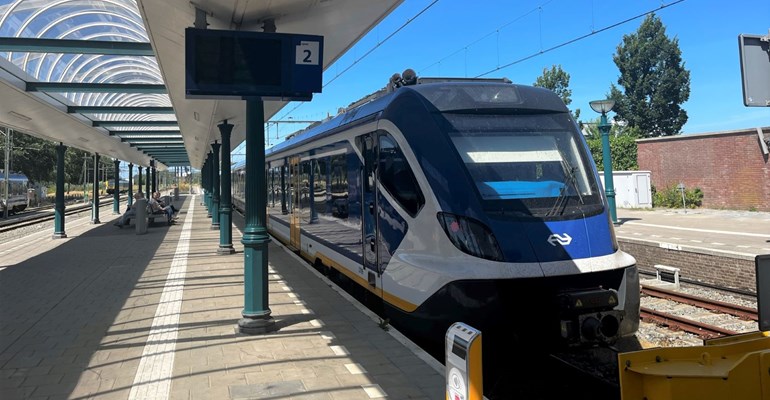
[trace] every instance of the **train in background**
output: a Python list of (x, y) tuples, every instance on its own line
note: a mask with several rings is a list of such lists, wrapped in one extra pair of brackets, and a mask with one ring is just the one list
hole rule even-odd
[(6, 205), (5, 186), (5, 173), (0, 169), (0, 213), (4, 214), (7, 207), (9, 213), (14, 213), (23, 211), (28, 206), (28, 198), (29, 180), (23, 173), (9, 173), (8, 186), (9, 187), (7, 204)]
[[(337, 276), (381, 301), (383, 318), (442, 361), (444, 332), (453, 322), (462, 321), (484, 332), (484, 364), (492, 364), (534, 343), (556, 343), (563, 348), (611, 344), (620, 337), (634, 335), (639, 323), (639, 280), (634, 258), (619, 250), (598, 175), (584, 139), (564, 103), (550, 90), (512, 84), (506, 80), (417, 79), (413, 76), (395, 76), (383, 90), (355, 104), (337, 116), (298, 133), (266, 151), (268, 228), (271, 234), (320, 269)], [(243, 210), (244, 168), (233, 167), (233, 204)]]
[[(122, 194), (127, 193), (128, 189), (128, 181), (129, 180), (119, 179), (119, 194)], [(115, 185), (114, 180), (108, 180), (106, 183), (107, 188), (106, 189), (107, 194), (113, 194), (115, 189), (114, 188)]]

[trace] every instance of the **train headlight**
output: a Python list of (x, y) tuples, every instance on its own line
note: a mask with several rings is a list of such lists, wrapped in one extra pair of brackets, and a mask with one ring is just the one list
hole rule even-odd
[(440, 223), (450, 240), (458, 249), (468, 254), (485, 259), (496, 261), (503, 261), (503, 256), (499, 246), (493, 234), (490, 229), (480, 222), (474, 219), (448, 213), (439, 212), (437, 216)]

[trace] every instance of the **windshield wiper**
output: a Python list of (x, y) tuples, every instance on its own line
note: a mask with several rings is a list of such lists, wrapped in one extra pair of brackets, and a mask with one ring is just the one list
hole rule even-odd
[[(580, 204), (585, 204), (579, 188), (575, 174), (577, 168), (570, 165), (560, 150), (559, 151), (561, 158), (561, 164), (563, 169), (567, 176), (567, 179), (575, 191), (579, 198)], [(555, 203), (546, 215), (549, 216), (557, 215), (558, 210), (558, 215), (562, 215), (566, 206), (568, 195), (568, 187), (565, 185), (562, 187)]]

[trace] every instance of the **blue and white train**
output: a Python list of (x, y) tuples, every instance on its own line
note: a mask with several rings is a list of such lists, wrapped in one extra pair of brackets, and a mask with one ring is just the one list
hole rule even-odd
[[(521, 345), (529, 339), (572, 346), (609, 342), (636, 332), (639, 319), (639, 282), (634, 258), (619, 250), (595, 167), (583, 137), (563, 102), (552, 91), (512, 84), (508, 81), (433, 79), (418, 79), (410, 85), (396, 83), (375, 98), (307, 129), (266, 151), (269, 232), (313, 264), (343, 276), (381, 300), (385, 317), (398, 329), (434, 354), (442, 354), (444, 333), (452, 322), (462, 321), (483, 331), (486, 352), (497, 352), (511, 340)], [(243, 205), (243, 168), (233, 168), (233, 196), (236, 207)]]

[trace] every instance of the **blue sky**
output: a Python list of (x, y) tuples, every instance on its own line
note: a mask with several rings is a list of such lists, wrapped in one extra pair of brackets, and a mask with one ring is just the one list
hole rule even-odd
[[(571, 76), (572, 104), (568, 107), (581, 109), (581, 120), (592, 120), (597, 116), (588, 105), (589, 101), (606, 97), (611, 83), (616, 83), (619, 73), (612, 59), (624, 35), (634, 33), (642, 21), (642, 17), (544, 53), (540, 52), (665, 5), (672, 4), (655, 12), (665, 25), (667, 36), (678, 39), (685, 67), (691, 72), (691, 92), (689, 100), (683, 106), (690, 117), (682, 132), (686, 134), (738, 129), (770, 125), (770, 108), (743, 106), (737, 36), (742, 33), (767, 35), (770, 28), (770, 0), (688, 0), (675, 4), (676, 0), (537, 0), (475, 0), (440, 0), (344, 73), (345, 69), (429, 5), (434, 0), (407, 0), (324, 73), (324, 83), (331, 81), (311, 102), (300, 105), (291, 103), (276, 114), (273, 120), (319, 120), (358, 99), (382, 87), (393, 73), (412, 67), (420, 76), (476, 76), (530, 56), (536, 56), (490, 73), (485, 77), (506, 77), (517, 83), (531, 85), (544, 69), (558, 63)], [(270, 125), (268, 134), (271, 145), (303, 126), (296, 124)]]

